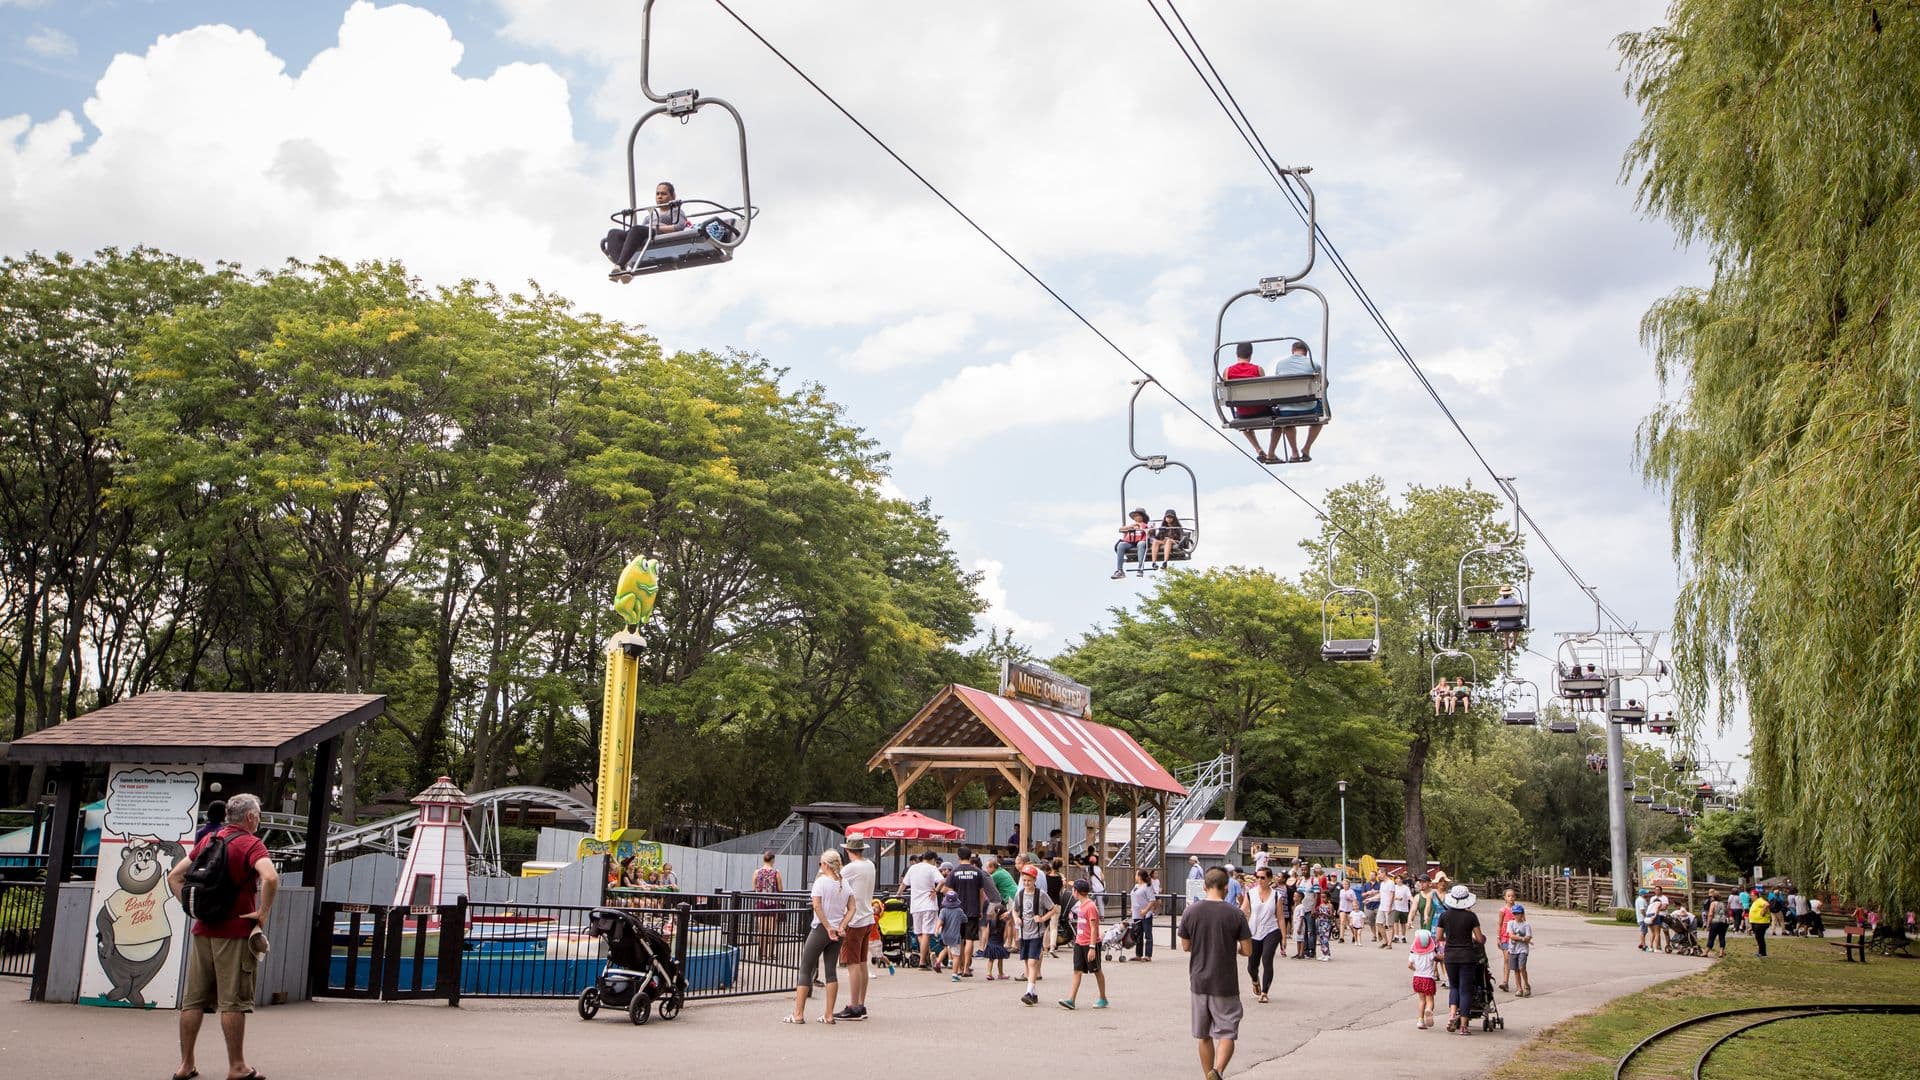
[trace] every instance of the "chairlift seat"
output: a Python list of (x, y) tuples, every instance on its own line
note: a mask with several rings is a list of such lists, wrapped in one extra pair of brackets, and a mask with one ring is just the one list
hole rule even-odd
[(1634, 804), (1641, 805), (1651, 805), (1653, 801), (1652, 795), (1634, 795), (1631, 800)]
[(1577, 734), (1579, 730), (1578, 722), (1571, 720), (1550, 721), (1548, 728), (1549, 732), (1560, 734)]
[(1627, 791), (1634, 791), (1636, 788), (1636, 782), (1632, 779), (1628, 779), (1622, 782), (1622, 790)]
[(1620, 706), (1608, 709), (1608, 713), (1610, 721), (1617, 724), (1634, 724), (1643, 722), (1646, 715), (1646, 709), (1642, 706)]
[(1321, 655), (1323, 660), (1335, 662), (1366, 662), (1376, 659), (1378, 651), (1378, 643), (1373, 639), (1336, 639), (1325, 641), (1321, 647)]
[(1558, 686), (1562, 695), (1572, 698), (1598, 698), (1606, 696), (1608, 688), (1608, 678), (1580, 676), (1561, 676), (1558, 681)]
[(1537, 726), (1538, 719), (1537, 712), (1530, 710), (1515, 710), (1503, 712), (1502, 719), (1504, 724), (1514, 726)]
[[(1323, 371), (1301, 375), (1264, 376), (1216, 381), (1216, 399), (1227, 420), (1226, 427), (1236, 430), (1261, 430), (1292, 426), (1318, 426), (1327, 423), (1326, 396), (1326, 378)], [(1261, 410), (1256, 415), (1242, 416), (1237, 411), (1244, 408)]]
[(1460, 605), (1461, 618), (1470, 632), (1511, 631), (1521, 629), (1527, 617), (1527, 607), (1526, 603), (1512, 604), (1499, 604), (1491, 602), (1470, 602)]
[(652, 241), (630, 269), (617, 269), (608, 276), (615, 280), (625, 280), (644, 275), (730, 261), (733, 256), (731, 249), (716, 242), (706, 233), (704, 227), (697, 226), (687, 229), (656, 233)]

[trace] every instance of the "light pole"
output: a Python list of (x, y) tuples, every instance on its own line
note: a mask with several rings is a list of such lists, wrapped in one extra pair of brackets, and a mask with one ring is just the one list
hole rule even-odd
[(1340, 877), (1343, 882), (1346, 878), (1347, 864), (1346, 808), (1345, 795), (1349, 783), (1344, 780), (1338, 780), (1337, 787), (1340, 798), (1341, 820), (1341, 862)]

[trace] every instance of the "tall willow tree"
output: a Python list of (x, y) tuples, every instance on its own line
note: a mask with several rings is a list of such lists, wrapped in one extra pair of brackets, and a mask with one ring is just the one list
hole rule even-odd
[(1626, 158), (1643, 207), (1711, 254), (1713, 283), (1676, 292), (1653, 306), (1642, 325), (1669, 399), (1646, 420), (1641, 442), (1647, 476), (1671, 493), (1675, 551), (1691, 574), (1676, 607), (1676, 649), (1689, 711), (1699, 718), (1713, 702), (1722, 721), (1743, 700), (1752, 723), (1756, 804), (1775, 860), (1846, 894), (1909, 904), (1920, 898), (1920, 819), (1911, 804), (1920, 776), (1920, 437), (1912, 422), (1920, 381), (1920, 8), (1908, 4), (1675, 0), (1670, 25), (1621, 37), (1629, 89), (1644, 110), (1645, 127)]

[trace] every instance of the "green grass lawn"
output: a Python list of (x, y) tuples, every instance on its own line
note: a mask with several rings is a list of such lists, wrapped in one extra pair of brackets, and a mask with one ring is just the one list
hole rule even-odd
[[(1876, 958), (1866, 965), (1842, 963), (1842, 951), (1826, 943), (1839, 938), (1831, 934), (1827, 939), (1769, 939), (1769, 955), (1764, 961), (1752, 955), (1751, 937), (1734, 941), (1728, 958), (1701, 972), (1662, 983), (1542, 1031), (1491, 1076), (1496, 1080), (1542, 1080), (1548, 1078), (1607, 1080), (1619, 1059), (1646, 1035), (1698, 1014), (1749, 1006), (1825, 1002), (1920, 1002), (1920, 961)], [(1824, 1018), (1783, 1022), (1734, 1039), (1710, 1061), (1712, 1077), (1788, 1076), (1803, 1080), (1829, 1076), (1849, 1080), (1914, 1074), (1914, 1048), (1920, 1045), (1920, 1017)]]

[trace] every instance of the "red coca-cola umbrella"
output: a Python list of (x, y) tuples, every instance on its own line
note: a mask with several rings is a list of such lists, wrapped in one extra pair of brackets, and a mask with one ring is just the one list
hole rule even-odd
[(956, 843), (964, 839), (965, 830), (957, 826), (935, 819), (909, 808), (898, 812), (847, 826), (846, 832), (847, 838), (888, 839), (903, 841), (895, 850), (895, 877), (899, 876), (902, 865), (902, 854), (906, 841), (938, 841)]

